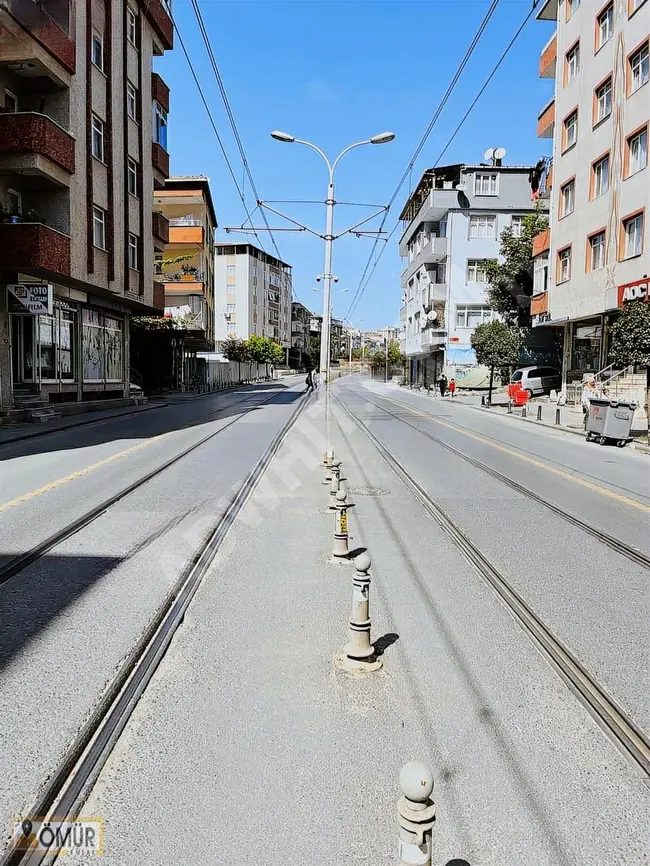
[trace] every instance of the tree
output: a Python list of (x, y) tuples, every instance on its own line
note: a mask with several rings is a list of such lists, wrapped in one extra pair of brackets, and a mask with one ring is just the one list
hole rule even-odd
[(247, 352), (249, 359), (258, 363), (281, 364), (284, 360), (284, 352), (281, 346), (270, 338), (253, 334), (245, 343)]
[(235, 361), (240, 362), (250, 360), (246, 341), (233, 335), (228, 335), (224, 341), (222, 350), (224, 355), (228, 361)]
[(530, 326), (530, 301), (524, 302), (523, 298), (532, 296), (533, 284), (533, 240), (536, 235), (548, 228), (548, 220), (538, 207), (536, 211), (525, 216), (522, 222), (521, 234), (516, 236), (511, 227), (504, 229), (500, 238), (500, 257), (499, 261), (491, 260), (486, 263), (486, 276), (489, 287), (487, 291), (487, 299), (491, 307), (499, 313), (507, 324), (525, 327)]
[[(400, 352), (399, 342), (392, 340), (388, 346), (388, 366), (393, 367), (405, 363), (406, 357)], [(371, 355), (370, 362), (372, 368), (381, 368), (386, 366), (386, 362), (387, 354), (385, 344), (383, 348), (379, 348)]]
[(645, 409), (649, 422), (648, 440), (650, 444), (650, 303), (639, 300), (633, 300), (624, 304), (616, 321), (610, 327), (610, 355), (615, 364), (624, 367), (632, 364), (646, 367), (646, 390)]
[(488, 399), (488, 404), (491, 404), (493, 387), (494, 370), (517, 363), (519, 352), (523, 342), (521, 331), (517, 328), (497, 320), (492, 322), (478, 325), (471, 336), (471, 345), (475, 352), (478, 363), (490, 367), (490, 379)]

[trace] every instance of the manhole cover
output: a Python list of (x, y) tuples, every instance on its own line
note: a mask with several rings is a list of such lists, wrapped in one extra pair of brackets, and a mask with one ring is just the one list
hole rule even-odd
[(362, 486), (360, 487), (351, 487), (348, 492), (360, 496), (381, 496), (390, 494), (391, 490), (374, 487)]

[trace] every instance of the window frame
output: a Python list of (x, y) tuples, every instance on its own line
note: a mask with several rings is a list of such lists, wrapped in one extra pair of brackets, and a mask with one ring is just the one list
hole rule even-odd
[(581, 0), (566, 0), (566, 21), (569, 21), (581, 6)]
[[(613, 0), (609, 0), (595, 16), (594, 54), (597, 54), (611, 39), (613, 35), (614, 25), (614, 5)], [(610, 30), (607, 39), (601, 41), (602, 30), (601, 21), (605, 15), (609, 15), (610, 24), (609, 25)]]
[[(91, 62), (100, 72), (104, 73), (104, 43), (103, 34), (96, 30), (93, 31), (91, 46)], [(100, 47), (100, 63), (97, 62), (95, 55), (95, 47), (98, 43)]]
[[(138, 123), (138, 89), (127, 78), (126, 85), (126, 112), (128, 117), (135, 122)], [(131, 114), (131, 105), (132, 104), (133, 111)]]
[[(17, 95), (9, 89), (5, 88), (4, 91), (4, 109), (5, 113), (19, 113), (19, 103)], [(7, 97), (13, 100), (14, 105), (13, 109), (7, 109)]]
[[(619, 243), (619, 260), (620, 262), (639, 257), (644, 254), (645, 242), (645, 207), (630, 213), (621, 218), (620, 225), (621, 225)], [(641, 243), (640, 250), (630, 255), (626, 255), (626, 249), (628, 233), (625, 226), (641, 217)]]
[[(494, 317), (494, 311), (489, 305), (476, 303), (463, 303), (455, 305), (455, 330), (472, 330), (481, 324), (493, 321)], [(470, 311), (480, 311), (481, 321), (476, 325), (468, 325), (468, 316)], [(462, 314), (465, 324), (459, 324), (459, 320)]]
[[(105, 123), (97, 114), (93, 113), (91, 115), (91, 152), (93, 157), (103, 163), (105, 163)], [(95, 152), (95, 135), (100, 136), (101, 146), (101, 155)], [(95, 121), (102, 127), (98, 130), (95, 125)]]
[[(565, 53), (564, 74), (564, 85), (565, 87), (573, 81), (577, 76), (580, 70), (580, 40), (579, 37)], [(571, 76), (572, 60), (575, 57), (575, 68)]]
[(128, 232), (127, 243), (128, 257), (129, 270), (139, 271), (138, 262), (138, 236), (131, 232)]
[[(647, 122), (631, 132), (626, 138), (623, 177), (624, 180), (637, 174), (648, 166), (648, 137), (650, 130), (650, 123)], [(645, 132), (645, 164), (634, 171), (630, 171), (631, 155), (631, 142), (637, 138), (640, 138)]]
[[(468, 239), (478, 239), (482, 240), (489, 239), (496, 239), (497, 227), (497, 219), (495, 214), (470, 214), (468, 229)], [(480, 219), (493, 220), (493, 230), (491, 235), (482, 236), (481, 234), (472, 235), (472, 220), (482, 220)]]
[[(138, 198), (138, 163), (134, 158), (129, 156), (127, 159), (127, 190), (128, 194)], [(133, 178), (133, 188), (131, 188), (131, 178)]]
[[(559, 209), (558, 219), (563, 219), (569, 216), (575, 212), (576, 202), (576, 178), (575, 175), (573, 177), (569, 178), (560, 186)], [(569, 211), (565, 211), (564, 206), (565, 199), (564, 196), (564, 191), (571, 186), (573, 190), (572, 203), (572, 209)]]
[(226, 275), (228, 276), (232, 276), (236, 275), (236, 265), (227, 264), (226, 267)]
[[(562, 154), (566, 153), (576, 145), (578, 140), (579, 111), (578, 106), (575, 106), (564, 118), (562, 122)], [(573, 142), (569, 143), (568, 140), (568, 121), (572, 119), (575, 115), (575, 124), (571, 125), (575, 127), (575, 138)]]
[(23, 216), (23, 200), (22, 193), (12, 188), (7, 188), (6, 194), (8, 198), (13, 197), (16, 203), (16, 212), (14, 215), (13, 210), (10, 216), (16, 215), (17, 216)]
[[(92, 208), (93, 212), (93, 248), (106, 251), (106, 211), (99, 206), (93, 204)], [(96, 230), (98, 225), (101, 226), (102, 244), (98, 244)]]
[[(168, 113), (157, 100), (153, 100), (152, 117), (153, 129), (152, 134), (153, 142), (156, 143), (166, 151), (167, 151), (167, 135), (166, 133), (168, 125)], [(164, 145), (160, 140), (157, 118), (160, 118), (161, 122), (161, 128), (165, 128)]]
[[(628, 53), (626, 60), (626, 95), (628, 99), (637, 92), (650, 81), (650, 39), (646, 36), (633, 50)], [(632, 89), (633, 81), (633, 60), (636, 56), (641, 54), (645, 50), (646, 54), (645, 63), (647, 71), (645, 80), (640, 83), (635, 89)]]
[(127, 3), (126, 12), (126, 36), (128, 41), (134, 48), (138, 49), (138, 38), (137, 13)]
[(634, 4), (635, 0), (628, 0), (627, 9), (628, 7), (628, 18), (632, 17), (644, 4), (647, 0), (641, 0), (635, 7)]
[[(592, 201), (600, 197), (608, 192), (610, 188), (610, 151), (608, 150), (595, 159), (591, 164), (590, 173), (589, 200)], [(607, 187), (599, 192), (596, 193), (597, 169), (604, 161), (607, 161)]]
[[(556, 286), (570, 281), (572, 269), (572, 245), (570, 244), (557, 251), (556, 280)], [(562, 276), (562, 264), (564, 260), (568, 261), (568, 276), (563, 279)], [(566, 259), (563, 259), (564, 254), (567, 254)]]
[[(484, 171), (474, 173), (474, 197), (482, 197), (486, 196), (493, 197), (498, 197), (499, 193), (500, 181), (499, 182), (500, 172), (482, 172)], [(483, 179), (484, 178), (495, 179), (495, 192), (478, 192), (477, 190), (479, 178)]]
[[(592, 116), (592, 127), (596, 128), (599, 124), (604, 123), (607, 119), (611, 117), (613, 102), (613, 73), (611, 72), (606, 76), (595, 86), (593, 91)], [(600, 100), (599, 91), (603, 90), (609, 84), (609, 112), (601, 117), (598, 116), (598, 111)]]
[[(487, 282), (487, 279), (478, 279), (479, 271), (481, 267), (486, 277), (485, 271), (485, 267), (489, 259), (468, 259), (466, 265), (466, 283), (474, 283), (478, 284)], [(470, 279), (470, 273), (473, 269), (475, 273), (476, 279)]]
[[(606, 250), (607, 240), (606, 227), (604, 226), (588, 234), (586, 241), (586, 251), (585, 272), (590, 273), (594, 271), (601, 270), (605, 267), (606, 261)], [(594, 267), (594, 240), (601, 237), (602, 235), (602, 263), (598, 267)]]
[[(510, 226), (513, 237), (521, 238), (523, 232), (525, 215), (517, 214), (513, 214), (511, 217), (511, 221)], [(516, 224), (519, 228), (519, 233), (515, 233), (514, 228)]]

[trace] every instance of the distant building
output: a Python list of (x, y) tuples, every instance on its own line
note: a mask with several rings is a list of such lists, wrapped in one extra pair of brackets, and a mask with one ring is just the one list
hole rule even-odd
[(310, 345), (310, 327), (312, 314), (301, 302), (293, 301), (291, 307), (291, 347), (289, 353), (289, 365), (295, 368), (303, 366), (308, 360)]

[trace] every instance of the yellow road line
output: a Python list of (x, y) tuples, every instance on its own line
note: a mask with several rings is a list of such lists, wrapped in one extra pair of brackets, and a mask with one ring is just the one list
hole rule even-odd
[(488, 445), (497, 450), (558, 476), (626, 505), (633, 507), (642, 511), (650, 513), (650, 507), (634, 499), (630, 498), (582, 478), (549, 465), (541, 461), (495, 442), (489, 438), (469, 431), (439, 419), (433, 415), (414, 408), (407, 404), (389, 397), (380, 396), (381, 398), (407, 409), (417, 416), (427, 419), (456, 432)]

